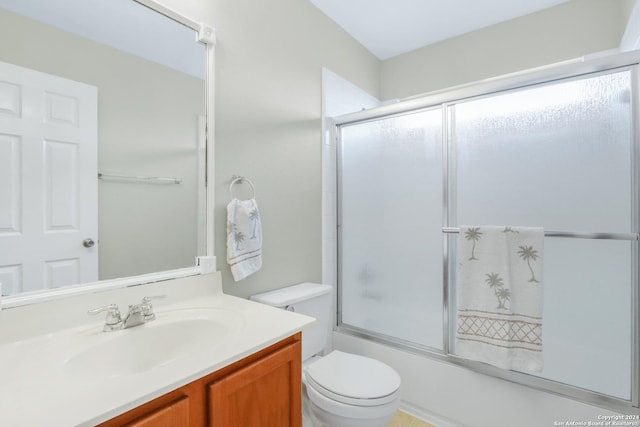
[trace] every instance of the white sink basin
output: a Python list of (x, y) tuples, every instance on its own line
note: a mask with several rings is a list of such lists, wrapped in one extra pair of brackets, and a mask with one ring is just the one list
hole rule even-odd
[(224, 339), (243, 322), (243, 318), (236, 312), (222, 309), (184, 309), (156, 313), (157, 319), (142, 325), (127, 329), (110, 332), (91, 332), (84, 337), (89, 342), (64, 362), (64, 371), (71, 375), (95, 379), (112, 378), (138, 374), (161, 367), (199, 352), (208, 351), (225, 343)]

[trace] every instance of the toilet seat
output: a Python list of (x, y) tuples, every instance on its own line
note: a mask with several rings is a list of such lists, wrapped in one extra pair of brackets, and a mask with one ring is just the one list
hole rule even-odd
[(379, 361), (366, 357), (338, 351), (334, 351), (308, 367), (305, 371), (305, 376), (307, 384), (320, 394), (335, 401), (349, 405), (360, 406), (380, 406), (398, 399), (401, 380), (399, 375), (387, 365)]

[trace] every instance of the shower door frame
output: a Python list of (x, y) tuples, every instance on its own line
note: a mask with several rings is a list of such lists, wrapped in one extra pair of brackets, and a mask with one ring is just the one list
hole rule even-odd
[[(631, 81), (631, 140), (631, 170), (632, 176), (631, 213), (632, 233), (639, 233), (640, 189), (640, 50), (585, 61), (581, 58), (574, 60), (447, 89), (416, 97), (408, 98), (397, 103), (334, 118), (334, 131), (339, 152), (342, 145), (340, 127), (435, 108), (442, 108), (443, 224), (443, 229), (455, 224), (454, 212), (450, 209), (451, 201), (455, 199), (455, 176), (452, 159), (453, 144), (450, 140), (452, 121), (450, 106), (468, 99), (495, 95), (502, 92), (523, 89), (536, 85), (551, 84), (557, 81), (625, 69), (629, 70)], [(342, 193), (341, 156), (337, 155), (337, 245), (336, 249), (337, 281), (337, 319), (335, 331), (364, 338), (466, 368), (487, 375), (616, 411), (622, 411), (639, 408), (640, 398), (640, 312), (639, 253), (638, 242), (632, 245), (631, 280), (631, 387), (629, 400), (619, 398), (552, 380), (519, 372), (506, 370), (462, 358), (450, 353), (451, 329), (451, 301), (450, 282), (454, 272), (449, 257), (450, 235), (443, 232), (442, 244), (443, 248), (443, 338), (442, 349), (428, 347), (342, 323), (342, 268), (340, 258), (342, 238), (342, 212), (340, 198)]]

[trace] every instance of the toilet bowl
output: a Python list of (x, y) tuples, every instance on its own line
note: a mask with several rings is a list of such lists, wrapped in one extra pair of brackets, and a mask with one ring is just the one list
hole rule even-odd
[(310, 419), (314, 427), (385, 427), (393, 418), (400, 404), (401, 379), (397, 372), (387, 365), (377, 360), (367, 357), (335, 350), (321, 357), (326, 348), (331, 330), (332, 306), (331, 293), (332, 287), (325, 285), (309, 283), (304, 283), (249, 297), (252, 300), (314, 317), (318, 320), (310, 328), (303, 330), (302, 341), (303, 375), (303, 410)]
[(334, 350), (306, 368), (303, 374), (303, 381), (309, 401), (309, 411), (314, 427), (385, 427), (395, 415), (400, 402), (400, 377), (393, 369), (381, 362), (370, 358)]

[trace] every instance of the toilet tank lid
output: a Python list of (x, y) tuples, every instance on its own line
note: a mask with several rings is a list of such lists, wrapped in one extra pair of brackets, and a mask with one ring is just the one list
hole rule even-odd
[(250, 296), (250, 300), (277, 307), (284, 307), (290, 305), (319, 296), (330, 293), (332, 288), (332, 286), (308, 282), (306, 282), (263, 293)]

